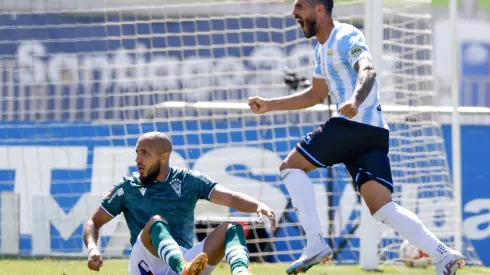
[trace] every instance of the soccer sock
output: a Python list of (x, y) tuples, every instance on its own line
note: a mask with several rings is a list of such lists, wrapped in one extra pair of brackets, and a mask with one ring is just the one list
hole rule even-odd
[(305, 172), (299, 169), (286, 169), (281, 172), (281, 178), (288, 190), (293, 205), (297, 210), (300, 222), (306, 234), (308, 246), (312, 247), (320, 242), (324, 242), (323, 239), (321, 229), (320, 220), (317, 208), (314, 187), (311, 181)]
[(225, 241), (225, 257), (230, 266), (231, 272), (232, 274), (236, 274), (240, 272), (247, 271), (248, 269), (249, 258), (248, 257), (248, 250), (246, 244), (243, 227), (240, 225), (232, 225), (226, 230)]
[(178, 274), (181, 274), (186, 264), (181, 251), (178, 245), (170, 234), (168, 226), (165, 222), (161, 221), (155, 221), (151, 226), (150, 230), (150, 234), (152, 242), (154, 248), (157, 252), (160, 258), (161, 258), (169, 265), (172, 270)]
[(378, 210), (373, 216), (377, 220), (389, 226), (399, 233), (412, 244), (426, 253), (433, 257), (435, 262), (442, 260), (448, 249), (436, 236), (425, 227), (420, 219), (412, 212), (400, 206), (393, 202), (390, 202)]

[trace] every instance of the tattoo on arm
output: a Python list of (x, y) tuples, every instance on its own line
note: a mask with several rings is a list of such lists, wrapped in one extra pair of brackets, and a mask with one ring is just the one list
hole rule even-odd
[(354, 92), (354, 97), (356, 101), (357, 105), (361, 105), (368, 96), (374, 85), (376, 76), (372, 62), (370, 58), (365, 57), (359, 60), (357, 64), (355, 69), (358, 71), (358, 75)]

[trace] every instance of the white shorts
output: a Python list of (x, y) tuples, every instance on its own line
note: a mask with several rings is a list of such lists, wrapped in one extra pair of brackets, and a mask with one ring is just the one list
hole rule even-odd
[[(177, 275), (160, 257), (156, 257), (143, 246), (139, 235), (132, 249), (129, 261), (128, 272), (129, 275)], [(203, 252), (204, 242), (207, 240), (205, 239), (196, 245), (189, 249), (179, 246), (183, 254), (185, 260), (189, 261), (196, 257), (199, 253)], [(208, 275), (212, 273), (216, 266), (208, 265), (204, 270), (202, 274), (204, 275)]]

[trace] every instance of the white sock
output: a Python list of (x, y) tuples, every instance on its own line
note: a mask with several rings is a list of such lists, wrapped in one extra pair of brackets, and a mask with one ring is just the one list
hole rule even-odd
[(431, 232), (425, 227), (420, 219), (412, 212), (400, 206), (393, 202), (390, 202), (378, 210), (373, 216), (377, 220), (391, 227), (416, 247), (428, 254), (433, 258), (436, 263), (443, 259), (444, 256), (448, 250), (446, 246)]
[(287, 188), (292, 201), (293, 206), (296, 208), (299, 216), (299, 220), (306, 234), (308, 246), (312, 247), (323, 241), (319, 216), (317, 208), (314, 188), (311, 181), (305, 172), (299, 169), (286, 169), (281, 172), (281, 178)]

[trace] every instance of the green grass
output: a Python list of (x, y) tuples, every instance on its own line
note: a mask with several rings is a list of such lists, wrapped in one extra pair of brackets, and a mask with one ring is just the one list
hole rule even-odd
[[(432, 2), (434, 5), (447, 6), (449, 1), (450, 0), (432, 0)], [(490, 7), (490, 0), (479, 0), (478, 3), (479, 7), (482, 7), (486, 8)], [(464, 0), (458, 0), (458, 3), (461, 4), (461, 2)]]
[[(14, 274), (31, 275), (29, 274), (44, 275), (74, 275), (91, 274), (110, 275), (127, 274), (127, 261), (105, 261), (100, 273), (91, 272), (87, 269), (85, 261), (57, 260), (0, 260), (0, 275)], [(378, 271), (370, 272), (363, 271), (357, 266), (322, 265), (313, 267), (307, 274), (310, 275), (328, 275), (332, 274), (349, 275), (358, 275), (363, 274), (378, 275), (393, 275), (397, 274), (410, 275), (423, 275), (428, 274), (432, 275), (435, 273), (433, 267), (425, 269), (410, 269), (403, 266), (389, 266), (381, 267)], [(255, 275), (278, 275), (285, 274), (286, 264), (253, 264), (252, 268)], [(479, 267), (477, 268), (473, 267), (464, 269), (458, 274), (477, 275), (490, 274), (490, 269)], [(230, 271), (226, 264), (222, 264), (216, 268), (212, 275), (229, 275)]]

